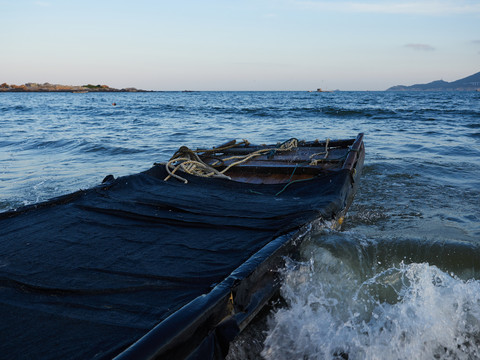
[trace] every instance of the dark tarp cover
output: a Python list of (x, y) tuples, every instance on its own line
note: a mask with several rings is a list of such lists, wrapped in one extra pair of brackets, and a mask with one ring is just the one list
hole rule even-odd
[(351, 188), (351, 173), (346, 170), (321, 175), (311, 180), (292, 184), (275, 196), (285, 185), (253, 185), (224, 180), (187, 176), (189, 183), (185, 184), (175, 180), (163, 181), (166, 174), (163, 166), (155, 166), (146, 172), (112, 180), (92, 189), (84, 190), (43, 203), (0, 214), (0, 357), (7, 359), (57, 358), (71, 359), (110, 358), (118, 354), (187, 303), (210, 291), (265, 245), (317, 218), (332, 219), (345, 207)]

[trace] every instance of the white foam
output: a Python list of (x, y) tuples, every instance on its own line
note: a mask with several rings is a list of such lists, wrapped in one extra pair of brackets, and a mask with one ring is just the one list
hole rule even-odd
[(271, 317), (262, 355), (265, 359), (426, 359), (474, 359), (480, 357), (480, 281), (474, 280), (464, 281), (427, 263), (401, 264), (369, 274), (362, 274), (358, 267), (334, 256), (323, 247), (312, 251), (311, 259), (304, 263), (290, 263), (286, 270), (282, 293), (288, 306), (276, 310)]

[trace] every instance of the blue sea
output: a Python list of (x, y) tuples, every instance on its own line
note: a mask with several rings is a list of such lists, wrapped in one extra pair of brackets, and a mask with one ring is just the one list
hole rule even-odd
[(255, 322), (232, 346), (228, 359), (475, 359), (480, 357), (480, 92), (343, 92), (321, 93), (297, 92), (150, 92), (146, 93), (0, 93), (0, 212), (99, 184), (106, 175), (127, 175), (148, 169), (155, 162), (166, 161), (182, 144), (192, 148), (219, 145), (231, 139), (246, 139), (253, 143), (274, 143), (294, 137), (309, 140), (354, 137), (360, 132), (365, 132), (366, 155), (364, 173), (356, 197), (341, 230), (319, 229), (311, 232), (300, 248), (301, 259), (287, 260), (281, 291), (282, 298)]

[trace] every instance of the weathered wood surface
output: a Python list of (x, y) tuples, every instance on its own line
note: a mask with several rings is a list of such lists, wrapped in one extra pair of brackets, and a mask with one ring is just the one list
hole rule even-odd
[[(217, 170), (221, 171), (233, 163), (239, 161), (240, 157), (262, 149), (270, 149), (270, 152), (252, 158), (227, 170), (225, 174), (229, 176), (236, 181), (262, 184), (285, 183), (292, 181), (312, 178), (323, 172), (344, 169), (353, 169), (360, 152), (364, 151), (363, 142), (363, 134), (359, 134), (356, 139), (340, 140), (329, 141), (326, 149), (326, 141), (299, 142), (298, 147), (288, 151), (275, 151), (278, 145), (241, 145), (222, 150), (221, 147), (236, 145), (233, 140), (219, 146), (220, 150), (216, 153), (199, 154), (203, 161), (210, 165), (214, 165)], [(238, 156), (239, 158), (228, 159), (233, 156)]]

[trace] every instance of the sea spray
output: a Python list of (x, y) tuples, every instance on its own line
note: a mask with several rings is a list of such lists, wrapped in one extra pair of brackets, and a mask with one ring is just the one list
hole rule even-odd
[(287, 305), (275, 310), (270, 317), (262, 356), (267, 359), (462, 359), (473, 359), (480, 357), (480, 280), (463, 280), (428, 263), (392, 264), (387, 267), (379, 266), (373, 272), (360, 270), (358, 259), (337, 257), (328, 250), (312, 243), (304, 249), (312, 255), (306, 262), (290, 261), (284, 272), (284, 282), (280, 291)]

